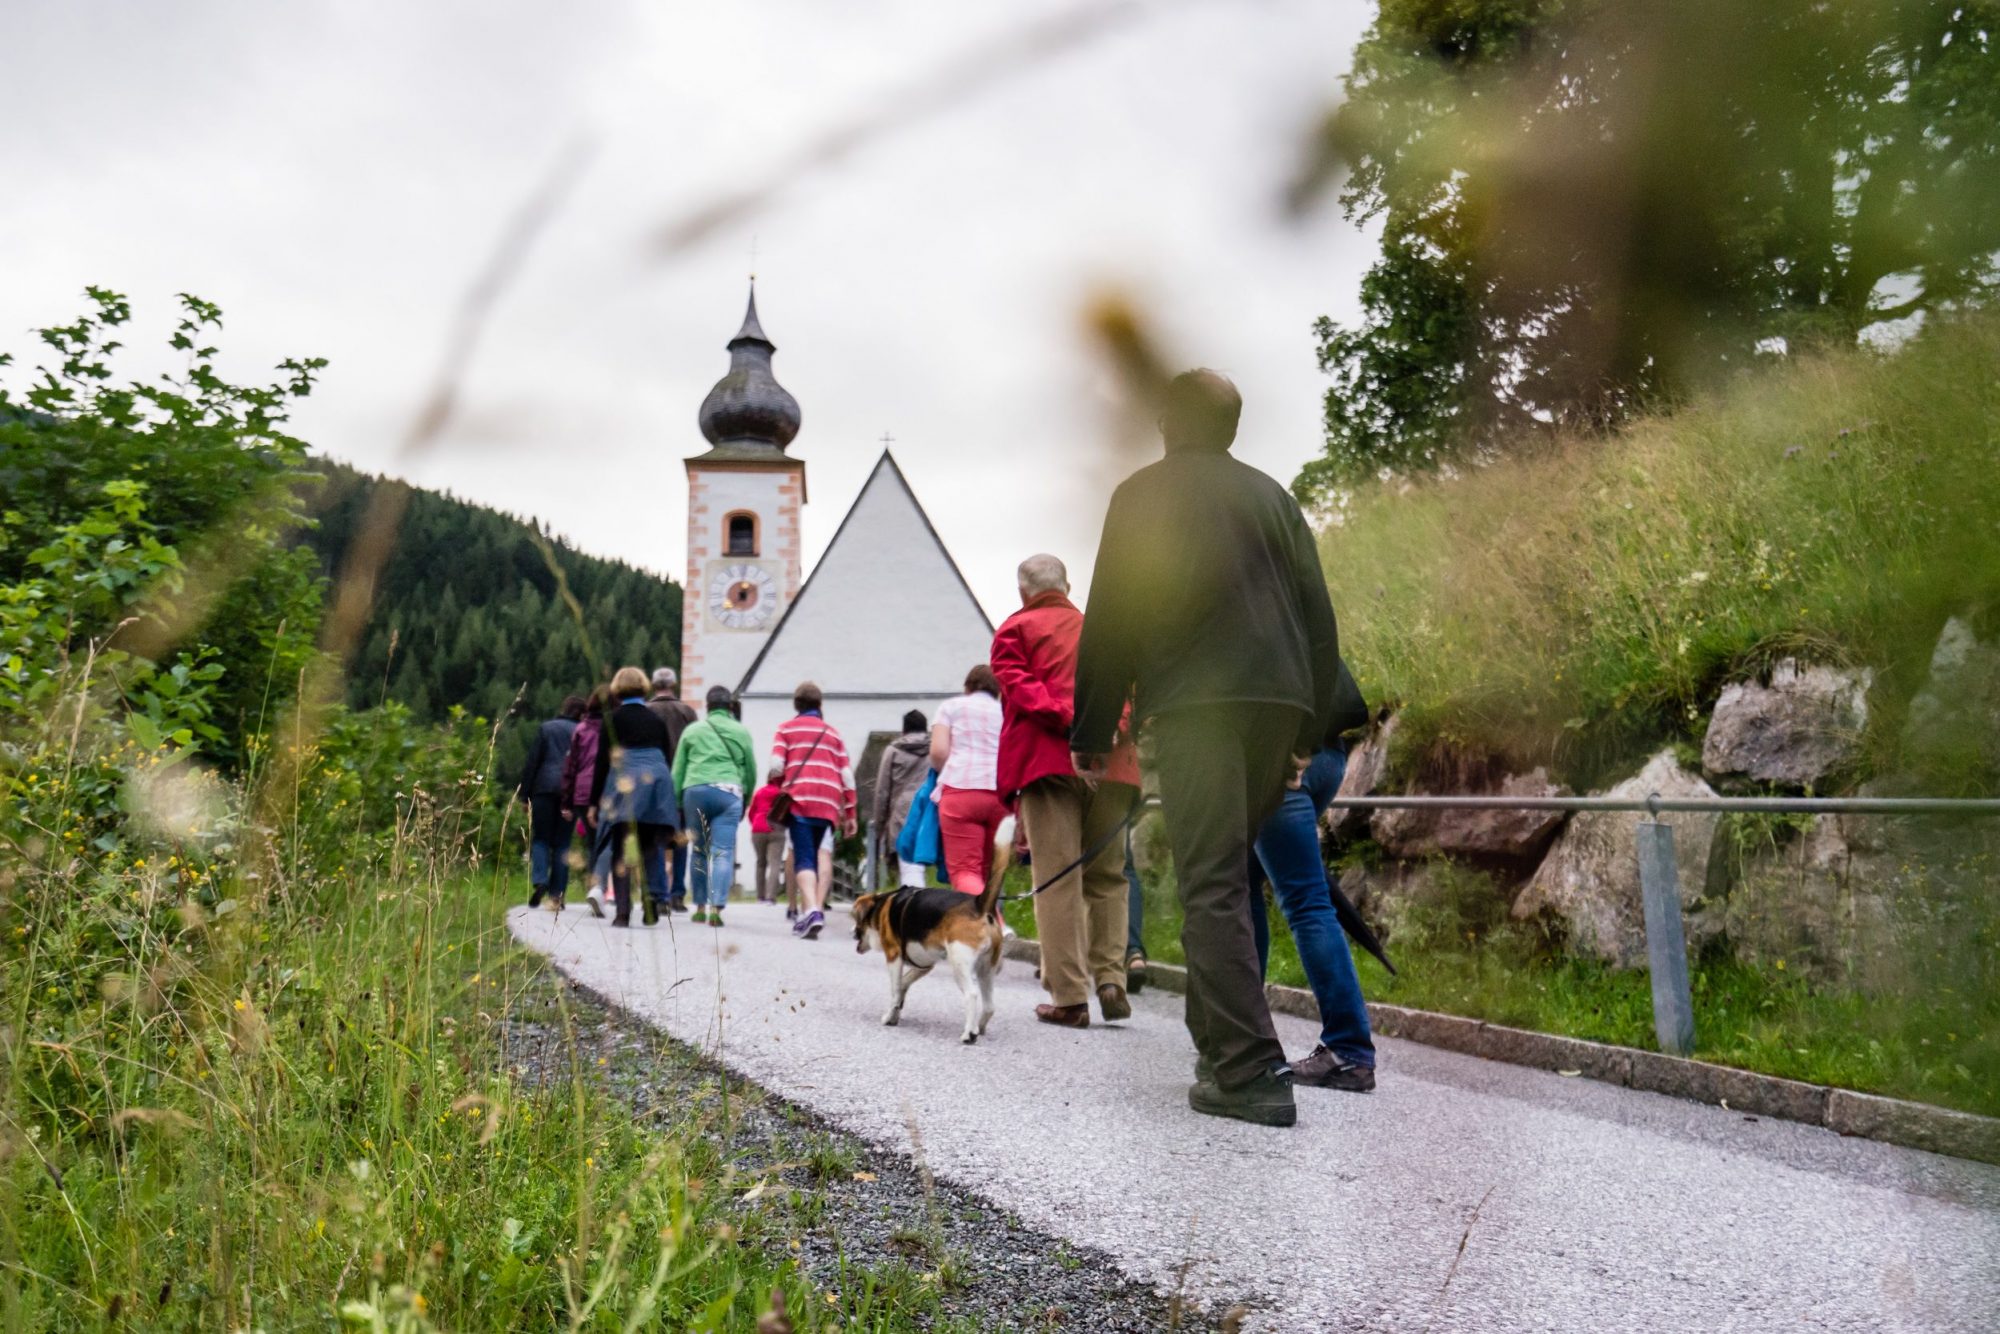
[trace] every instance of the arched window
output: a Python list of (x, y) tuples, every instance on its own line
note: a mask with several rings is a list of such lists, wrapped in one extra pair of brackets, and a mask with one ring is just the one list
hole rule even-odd
[(729, 514), (725, 520), (726, 530), (726, 555), (731, 556), (747, 556), (754, 557), (759, 554), (756, 515), (746, 512), (737, 512)]

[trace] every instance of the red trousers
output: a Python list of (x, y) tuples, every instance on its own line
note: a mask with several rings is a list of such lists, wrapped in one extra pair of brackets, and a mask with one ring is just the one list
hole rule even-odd
[(961, 789), (945, 787), (939, 804), (940, 832), (947, 876), (952, 888), (974, 896), (984, 891), (991, 870), (994, 841), (998, 827), (1008, 812), (995, 791), (982, 789)]

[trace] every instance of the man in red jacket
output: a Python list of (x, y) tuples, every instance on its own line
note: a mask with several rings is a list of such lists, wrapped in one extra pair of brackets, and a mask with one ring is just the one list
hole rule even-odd
[(1070, 750), (1076, 660), (1084, 616), (1069, 600), (1066, 570), (1056, 556), (1036, 554), (1019, 565), (1018, 585), (1023, 607), (998, 627), (989, 660), (1001, 686), (1003, 714), (997, 769), (999, 795), (1018, 804), (1037, 878), (1068, 869), (1033, 901), (1042, 954), (1042, 982), (1051, 999), (1035, 1009), (1040, 1021), (1079, 1029), (1089, 1026), (1088, 1001), (1093, 985), (1104, 1020), (1129, 1018), (1124, 958), (1128, 921), (1128, 889), (1123, 875), (1124, 845), (1116, 832), (1138, 798), (1139, 775), (1135, 751), (1122, 731), (1104, 778), (1093, 783), (1077, 776)]

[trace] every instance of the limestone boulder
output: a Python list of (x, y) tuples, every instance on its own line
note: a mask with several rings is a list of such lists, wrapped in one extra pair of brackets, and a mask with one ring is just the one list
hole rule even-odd
[(1776, 665), (1768, 683), (1749, 681), (1727, 685), (1715, 706), (1703, 748), (1703, 768), (1710, 777), (1800, 787), (1812, 785), (1856, 758), (1867, 719), (1867, 700), (1872, 674), (1820, 665), (1804, 666), (1789, 658)]
[[(1646, 960), (1644, 917), (1637, 863), (1636, 828), (1646, 815), (1636, 812), (1585, 812), (1572, 817), (1511, 909), (1518, 920), (1546, 912), (1562, 921), (1571, 953), (1623, 967), (1643, 966)], [(1717, 820), (1709, 815), (1672, 814), (1661, 817), (1673, 826), (1686, 936), (1691, 950), (1723, 929), (1706, 896), (1708, 866)], [(1640, 800), (1654, 793), (1666, 798), (1713, 797), (1715, 791), (1698, 776), (1681, 767), (1670, 750), (1660, 752), (1637, 774), (1602, 795)]]
[(1855, 817), (1819, 816), (1789, 844), (1749, 858), (1722, 905), (1722, 918), (1734, 954), (1746, 962), (1784, 965), (1806, 975), (1826, 979), (1854, 980), (1865, 972), (1864, 965), (1893, 943), (1889, 908), (1895, 871), (1879, 853), (1851, 841), (1847, 832)]
[(1981, 642), (1969, 622), (1955, 616), (1946, 622), (1934, 650), (1926, 683), (1910, 702), (1903, 739), (1909, 758), (1929, 769), (2000, 771), (2000, 642)]
[[(1392, 715), (1368, 732), (1365, 739), (1351, 746), (1347, 765), (1338, 797), (1360, 797), (1376, 795), (1387, 776), (1390, 746), (1398, 723), (1397, 717)], [(1370, 811), (1333, 806), (1325, 813), (1327, 831), (1338, 840), (1346, 841), (1363, 835), (1370, 826)]]
[[(1392, 855), (1403, 859), (1451, 856), (1482, 860), (1531, 862), (1542, 854), (1566, 817), (1559, 811), (1507, 810), (1437, 810), (1393, 809), (1376, 812), (1372, 823), (1375, 839)], [(1507, 775), (1498, 786), (1496, 795), (1518, 797), (1547, 797), (1567, 795), (1569, 788), (1552, 782), (1543, 767), (1524, 775)]]

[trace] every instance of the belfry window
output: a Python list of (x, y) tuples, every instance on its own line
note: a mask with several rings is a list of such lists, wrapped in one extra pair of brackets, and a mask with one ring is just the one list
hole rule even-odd
[(726, 520), (726, 555), (733, 556), (758, 556), (757, 521), (754, 515), (740, 512), (729, 515)]

